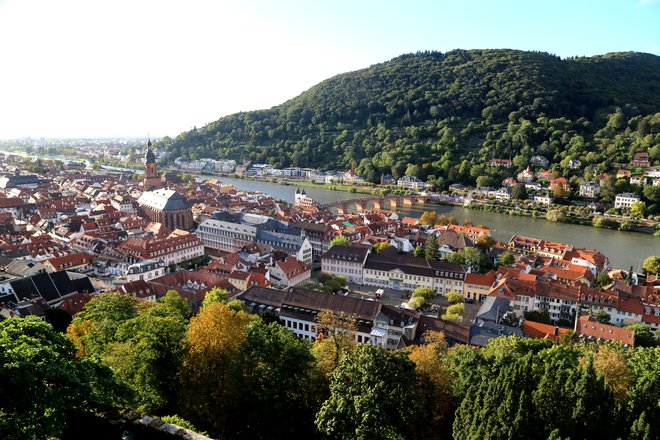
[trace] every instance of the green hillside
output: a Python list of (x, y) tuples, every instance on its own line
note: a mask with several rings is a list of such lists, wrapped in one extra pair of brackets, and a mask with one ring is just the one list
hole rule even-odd
[(656, 164), (660, 159), (660, 57), (641, 53), (615, 53), (586, 58), (561, 59), (548, 53), (507, 50), (457, 50), (446, 53), (430, 52), (404, 55), (359, 71), (337, 75), (311, 88), (299, 96), (271, 109), (233, 114), (171, 139), (163, 139), (161, 145), (176, 156), (193, 159), (203, 157), (243, 159), (281, 166), (307, 166), (328, 169), (353, 169), (373, 182), (386, 172), (396, 177), (406, 174), (432, 179), (441, 185), (448, 181), (471, 183), (480, 175), (500, 176), (502, 170), (493, 170), (484, 165), (492, 158), (512, 158), (516, 167), (522, 169), (534, 154), (546, 155), (556, 169), (567, 156), (582, 161), (588, 172), (609, 169), (613, 163), (628, 163), (635, 152), (648, 150)]

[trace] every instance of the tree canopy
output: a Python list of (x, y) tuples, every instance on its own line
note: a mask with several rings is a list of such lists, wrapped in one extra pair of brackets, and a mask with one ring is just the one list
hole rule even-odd
[(93, 358), (79, 358), (75, 356), (75, 348), (70, 339), (57, 332), (48, 324), (35, 317), (30, 317), (23, 319), (17, 318), (0, 321), (0, 396), (0, 437), (7, 439), (43, 439), (61, 435), (73, 415), (101, 413), (111, 414), (130, 403), (132, 398), (130, 389), (115, 376), (110, 368)]
[(403, 55), (358, 71), (338, 75), (320, 83), (298, 96), (270, 109), (233, 114), (181, 134), (174, 139), (166, 138), (159, 145), (175, 157), (186, 159), (210, 158), (247, 159), (280, 167), (293, 166), (344, 169), (353, 168), (369, 181), (377, 182), (382, 174), (413, 175), (442, 187), (448, 182), (488, 185), (503, 180), (503, 169), (489, 166), (491, 158), (511, 158), (516, 172), (525, 169), (533, 155), (542, 155), (563, 170), (570, 159), (580, 160), (583, 166), (609, 167), (613, 163), (629, 163), (637, 151), (648, 151), (655, 164), (660, 160), (660, 57), (649, 54), (626, 52), (587, 57), (561, 59), (549, 53), (499, 50), (454, 50), (446, 53), (430, 52)]

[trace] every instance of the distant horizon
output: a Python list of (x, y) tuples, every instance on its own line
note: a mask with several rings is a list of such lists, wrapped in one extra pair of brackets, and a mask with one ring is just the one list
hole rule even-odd
[(599, 56), (613, 52), (637, 52), (660, 55), (660, 0), (599, 0), (538, 2), (474, 0), (468, 4), (454, 0), (437, 1), (425, 0), (405, 5), (393, 0), (314, 2), (290, 0), (275, 3), (264, 0), (224, 1), (201, 0), (190, 4), (170, 0), (118, 1), (107, 4), (77, 0), (0, 0), (0, 40), (11, 44), (0, 45), (0, 53), (7, 67), (0, 76), (0, 139), (42, 138), (61, 139), (137, 137), (136, 133), (148, 132), (170, 137), (233, 113), (271, 108), (297, 96), (325, 79), (415, 52), (505, 48), (549, 53), (563, 58)]

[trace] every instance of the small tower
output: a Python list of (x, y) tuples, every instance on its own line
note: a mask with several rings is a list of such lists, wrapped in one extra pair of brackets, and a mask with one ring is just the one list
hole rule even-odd
[(151, 142), (148, 138), (147, 149), (145, 156), (145, 165), (143, 185), (143, 189), (147, 191), (160, 188), (162, 186), (162, 182), (160, 177), (158, 173), (157, 167), (155, 161), (155, 155), (151, 148)]
[(307, 198), (306, 194), (304, 190), (305, 189), (299, 189), (297, 188), (295, 193), (294, 200), (294, 205), (298, 205), (303, 204), (302, 201)]

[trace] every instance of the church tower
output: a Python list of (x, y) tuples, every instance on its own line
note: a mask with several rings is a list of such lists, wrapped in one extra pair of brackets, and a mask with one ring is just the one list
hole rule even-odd
[(155, 155), (151, 148), (151, 142), (149, 138), (147, 145), (147, 150), (145, 154), (145, 165), (143, 187), (145, 191), (161, 188), (162, 184), (161, 178), (158, 173), (155, 161)]

